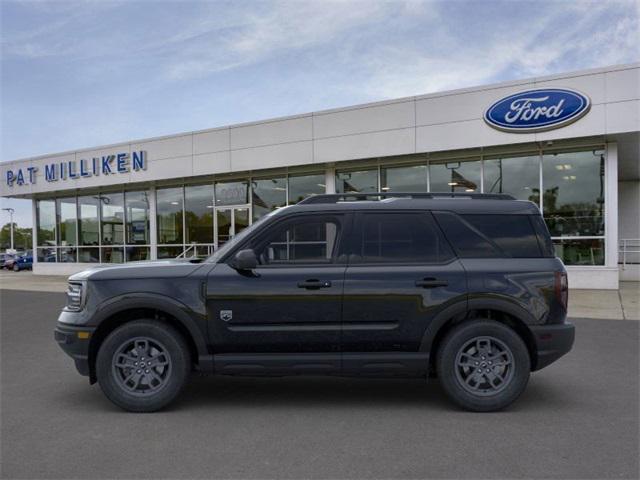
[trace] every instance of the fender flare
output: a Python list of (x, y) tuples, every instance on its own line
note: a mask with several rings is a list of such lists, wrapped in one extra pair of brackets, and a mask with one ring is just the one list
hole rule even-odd
[(465, 295), (465, 298), (457, 301), (440, 311), (431, 321), (426, 329), (419, 347), (419, 351), (431, 353), (431, 348), (434, 340), (438, 332), (450, 319), (457, 317), (464, 317), (467, 313), (468, 309), (467, 305), (468, 301)]
[(430, 323), (423, 336), (420, 346), (420, 351), (431, 352), (432, 344), (441, 328), (451, 319), (457, 317), (464, 317), (469, 311), (481, 309), (497, 310), (513, 316), (526, 326), (538, 324), (536, 320), (527, 310), (510, 298), (498, 295), (493, 295), (480, 298), (470, 298), (465, 301), (459, 301), (449, 306), (436, 315)]
[[(130, 293), (110, 298), (98, 306), (98, 311), (92, 322), (99, 329), (102, 322), (106, 319), (124, 311), (135, 309), (150, 309), (162, 311), (174, 317), (188, 332), (196, 347), (196, 353), (200, 359), (208, 354), (206, 332), (198, 326), (198, 322), (193, 318), (194, 312), (184, 304), (168, 297), (152, 293), (141, 292), (139, 293)], [(202, 317), (202, 321), (206, 326), (206, 316), (198, 315)]]

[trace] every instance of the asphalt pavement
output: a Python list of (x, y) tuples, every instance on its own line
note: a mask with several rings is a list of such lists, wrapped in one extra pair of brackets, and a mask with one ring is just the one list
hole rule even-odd
[(111, 404), (98, 388), (76, 373), (72, 363), (52, 340), (55, 319), (64, 302), (63, 294), (0, 290), (1, 478), (497, 478), (639, 478), (639, 321), (573, 319), (578, 331), (574, 350), (555, 364), (532, 375), (527, 391), (509, 411), (487, 414), (467, 413), (448, 403), (437, 381), (318, 378), (310, 377), (261, 379), (194, 376), (186, 391), (171, 409), (153, 414), (127, 414)]

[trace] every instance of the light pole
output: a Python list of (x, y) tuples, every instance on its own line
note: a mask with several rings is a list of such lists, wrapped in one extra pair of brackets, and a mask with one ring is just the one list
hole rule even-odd
[(13, 252), (14, 248), (14, 234), (13, 219), (13, 215), (15, 211), (14, 209), (9, 207), (10, 208), (3, 208), (2, 210), (8, 211), (10, 215), (10, 248)]

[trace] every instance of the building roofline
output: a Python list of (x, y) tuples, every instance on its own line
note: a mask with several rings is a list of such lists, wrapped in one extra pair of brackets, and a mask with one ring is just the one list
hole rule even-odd
[(295, 119), (318, 116), (353, 110), (363, 109), (418, 100), (451, 96), (475, 92), (489, 91), (502, 88), (578, 77), (610, 72), (640, 68), (640, 62), (613, 65), (544, 76), (526, 78), (490, 84), (404, 97), (315, 111), (234, 124), (204, 129), (130, 140), (57, 152), (50, 153), (29, 157), (0, 161), (3, 164), (8, 163), (27, 162), (47, 158), (80, 153), (90, 151), (108, 149), (116, 147), (162, 140), (218, 131), (230, 130), (236, 128), (272, 123)]

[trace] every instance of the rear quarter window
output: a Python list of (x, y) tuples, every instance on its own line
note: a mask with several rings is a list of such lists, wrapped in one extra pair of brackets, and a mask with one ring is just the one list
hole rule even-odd
[(518, 258), (538, 258), (542, 256), (537, 234), (529, 215), (468, 214), (464, 216), (446, 212), (436, 214), (436, 218), (459, 256), (465, 258), (499, 258), (503, 257)]

